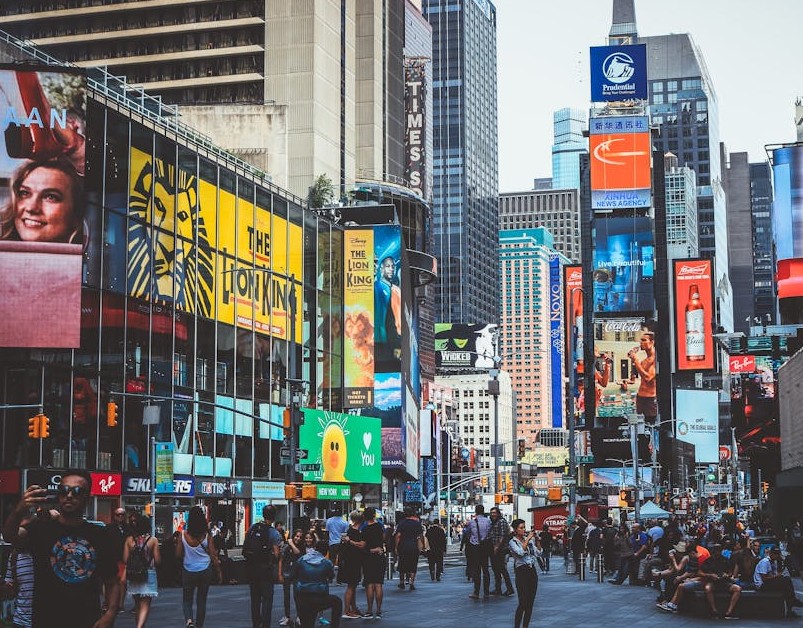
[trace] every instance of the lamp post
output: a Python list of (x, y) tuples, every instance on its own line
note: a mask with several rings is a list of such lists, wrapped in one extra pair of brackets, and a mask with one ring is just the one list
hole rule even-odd
[[(576, 490), (577, 477), (576, 472), (575, 427), (575, 416), (574, 393), (576, 385), (575, 376), (575, 334), (579, 332), (576, 327), (576, 321), (572, 321), (571, 330), (568, 340), (568, 378), (567, 409), (567, 425), (569, 433), (569, 472), (573, 481), (569, 486), (569, 516), (573, 520), (576, 514), (576, 505), (577, 501)], [(578, 291), (585, 297), (584, 289), (575, 286), (570, 292), (569, 303), (574, 303), (574, 293)]]

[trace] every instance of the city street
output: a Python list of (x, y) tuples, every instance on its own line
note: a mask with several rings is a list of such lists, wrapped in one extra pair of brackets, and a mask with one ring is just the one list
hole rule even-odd
[[(722, 624), (717, 621), (684, 615), (671, 615), (656, 609), (654, 590), (597, 583), (595, 578), (580, 583), (575, 577), (566, 575), (562, 560), (553, 560), (553, 572), (540, 578), (531, 626), (543, 625), (547, 621), (556, 625), (579, 626), (602, 621), (626, 621), (629, 628), (648, 628), (656, 626), (671, 626), (675, 628)], [(470, 601), (471, 584), (466, 582), (461, 555), (449, 553), (444, 579), (439, 584), (430, 581), (425, 562), (420, 562), (415, 592), (398, 590), (397, 579), (386, 583), (381, 625), (390, 628), (421, 626), (444, 628), (495, 628), (511, 624), (516, 606), (516, 597), (492, 597), (487, 601)], [(242, 585), (218, 586), (210, 590), (206, 628), (250, 628), (248, 588)], [(160, 591), (160, 597), (155, 601), (148, 625), (159, 627), (183, 625), (180, 589), (172, 588)], [(729, 623), (740, 626), (797, 625), (800, 620), (743, 620)], [(277, 626), (281, 617), (282, 589), (279, 585), (275, 589), (274, 609), (271, 626)], [(126, 612), (117, 622), (115, 626), (126, 628), (134, 625), (132, 616)], [(365, 610), (365, 591), (361, 587), (358, 591), (359, 606)], [(341, 620), (345, 626), (362, 624), (367, 620)], [(343, 586), (333, 586), (331, 592), (342, 597)], [(800, 581), (796, 579), (796, 587), (803, 590)], [(130, 608), (130, 598), (125, 605)]]

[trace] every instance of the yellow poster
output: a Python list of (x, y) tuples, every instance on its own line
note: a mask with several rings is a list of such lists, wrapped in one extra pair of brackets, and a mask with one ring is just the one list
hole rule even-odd
[(374, 276), (375, 275), (373, 229), (349, 230), (345, 232), (344, 257), (344, 357), (345, 371), (344, 375), (345, 407), (373, 407), (374, 373)]

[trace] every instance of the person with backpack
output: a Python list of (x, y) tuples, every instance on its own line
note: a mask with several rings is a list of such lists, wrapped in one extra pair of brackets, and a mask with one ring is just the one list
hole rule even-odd
[(274, 594), (274, 585), (278, 579), (278, 568), (280, 555), (281, 537), (273, 526), (276, 516), (275, 506), (267, 505), (262, 509), (263, 521), (255, 523), (249, 528), (244, 541), (242, 554), (246, 561), (246, 569), (249, 579), (252, 624), (253, 628), (269, 628)]
[(158, 596), (158, 589), (156, 568), (162, 562), (158, 540), (150, 534), (150, 522), (148, 518), (137, 514), (133, 518), (132, 533), (126, 539), (123, 551), (123, 560), (125, 567), (123, 574), (123, 580), (127, 585), (128, 593), (132, 595), (135, 603), (134, 610), (136, 621), (136, 628), (144, 628), (149, 615), (152, 599)]

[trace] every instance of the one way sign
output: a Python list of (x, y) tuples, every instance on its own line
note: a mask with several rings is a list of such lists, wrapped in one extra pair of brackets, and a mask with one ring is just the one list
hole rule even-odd
[[(296, 456), (298, 460), (303, 460), (308, 458), (308, 450), (296, 449)], [(291, 453), (291, 449), (288, 447), (282, 447), (280, 451), (280, 456), (284, 458), (290, 458)]]

